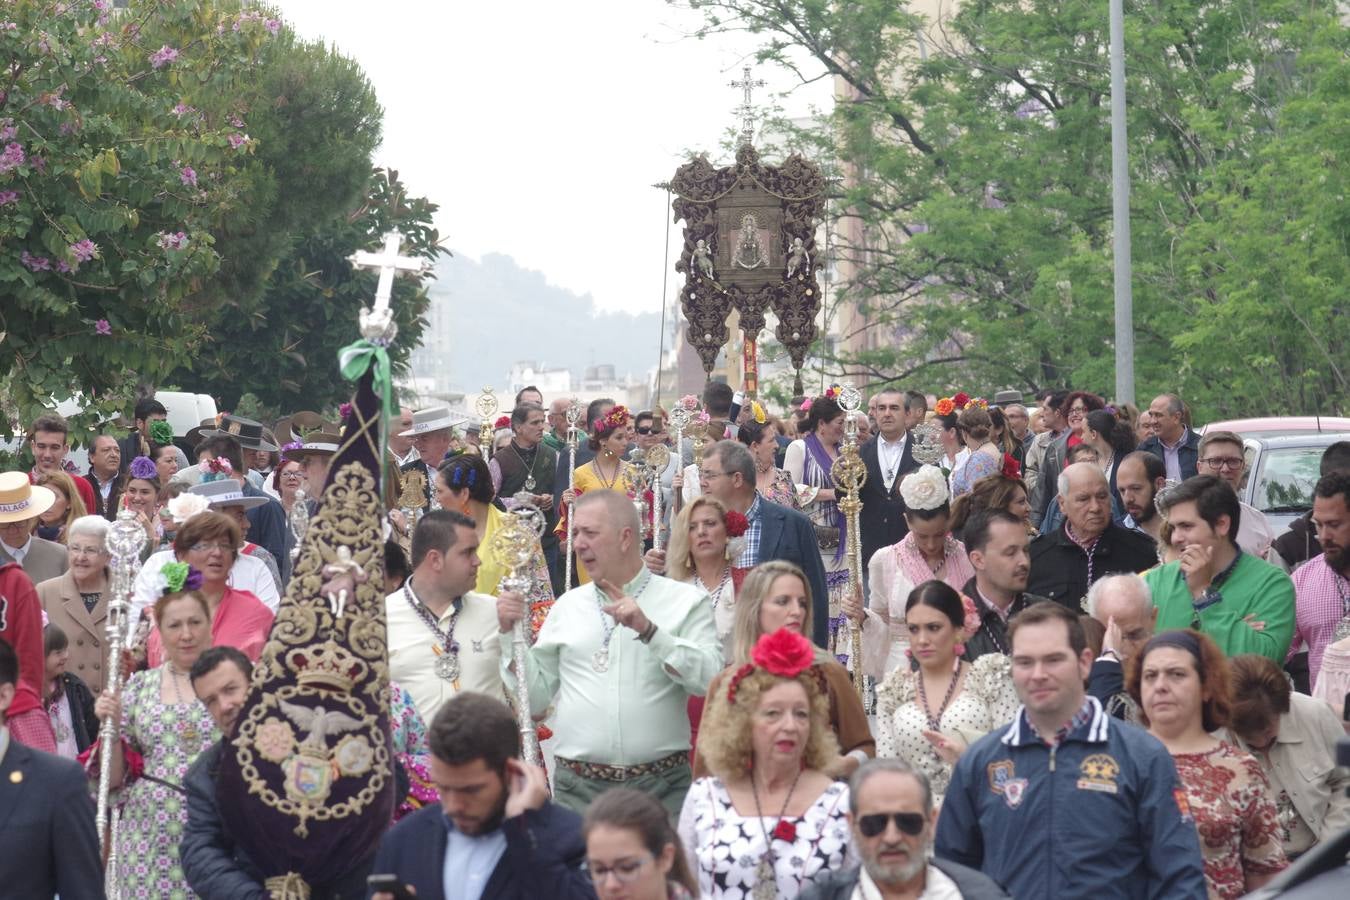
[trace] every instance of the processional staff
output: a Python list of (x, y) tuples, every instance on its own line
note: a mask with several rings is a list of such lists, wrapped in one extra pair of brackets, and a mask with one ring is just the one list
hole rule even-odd
[[(836, 399), (847, 418), (843, 445), (831, 469), (831, 478), (838, 493), (837, 504), (846, 517), (846, 542), (845, 551), (848, 570), (848, 590), (852, 593), (860, 593), (862, 588), (862, 559), (860, 525), (860, 513), (863, 506), (860, 495), (867, 478), (866, 466), (859, 453), (856, 414), (862, 406), (861, 392), (850, 384), (842, 386)], [(850, 658), (853, 683), (861, 698), (865, 697), (865, 678), (861, 653), (862, 642), (860, 622), (849, 619)]]
[[(697, 399), (692, 395), (686, 395), (676, 403), (669, 416), (673, 428), (674, 444), (674, 452), (679, 460), (677, 470), (682, 472), (684, 468), (683, 445), (684, 435), (692, 420), (697, 409)], [(673, 493), (671, 513), (673, 517), (678, 515), (682, 507), (682, 491), (677, 490)], [(699, 461), (696, 457), (695, 462)]]
[[(574, 494), (575, 484), (576, 453), (580, 436), (578, 426), (581, 413), (580, 401), (576, 398), (572, 398), (566, 410), (565, 416), (568, 426), (566, 439), (568, 450), (568, 472), (567, 483), (568, 491)], [(570, 590), (572, 586), (573, 556), (573, 518), (575, 497), (567, 506), (567, 522), (565, 572), (564, 590)]]
[(475, 403), (475, 408), (481, 419), (480, 428), (480, 453), (485, 461), (491, 458), (495, 437), (494, 418), (499, 408), (499, 404), (492, 387), (485, 386)]
[[(108, 673), (110, 689), (114, 698), (119, 701), (124, 684), (123, 652), (128, 647), (129, 633), (128, 613), (131, 607), (130, 596), (148, 536), (132, 510), (123, 508), (109, 529), (107, 543), (110, 556), (111, 577), (106, 623), (108, 655), (104, 671)], [(119, 884), (117, 872), (116, 837), (118, 818), (110, 808), (111, 776), (114, 753), (112, 748), (120, 739), (120, 716), (108, 715), (100, 726), (100, 766), (96, 812), (96, 824), (100, 845), (109, 847), (105, 881), (110, 887)]]
[[(544, 515), (530, 501), (529, 492), (515, 495), (516, 503), (493, 536), (493, 549), (506, 564), (509, 573), (500, 581), (501, 589), (527, 596), (531, 582), (530, 570), (535, 560), (536, 547), (546, 523)], [(528, 615), (513, 625), (512, 650), (514, 669), (517, 674), (515, 704), (523, 757), (530, 765), (541, 765), (542, 759), (537, 733), (530, 710), (529, 683), (525, 676), (528, 641), (526, 633)]]

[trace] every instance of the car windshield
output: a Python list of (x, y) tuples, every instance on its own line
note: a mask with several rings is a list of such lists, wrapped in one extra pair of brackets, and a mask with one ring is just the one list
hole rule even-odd
[(1299, 511), (1311, 508), (1313, 488), (1319, 477), (1320, 459), (1325, 448), (1320, 446), (1310, 447), (1296, 447), (1268, 450), (1262, 457), (1260, 472), (1252, 495), (1254, 505), (1263, 512), (1287, 511)]

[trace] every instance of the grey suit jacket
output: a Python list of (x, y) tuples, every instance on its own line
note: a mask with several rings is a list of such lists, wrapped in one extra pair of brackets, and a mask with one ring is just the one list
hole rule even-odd
[[(69, 567), (67, 550), (63, 545), (34, 536), (33, 535), (29, 549), (20, 565), (35, 585), (41, 582), (63, 575)], [(0, 546), (0, 565), (16, 561)]]

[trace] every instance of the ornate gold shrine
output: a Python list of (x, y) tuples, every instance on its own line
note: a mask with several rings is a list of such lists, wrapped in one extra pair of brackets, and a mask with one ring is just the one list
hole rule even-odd
[(752, 144), (742, 141), (734, 165), (717, 169), (702, 154), (679, 168), (670, 184), (675, 221), (685, 220), (683, 250), (675, 269), (685, 275), (680, 304), (687, 320), (686, 341), (697, 350), (706, 373), (711, 374), (719, 353), (728, 341), (727, 317), (734, 308), (738, 312), (745, 345), (745, 388), (750, 397), (757, 392), (756, 342), (766, 323), (766, 312), (772, 310), (779, 322), (774, 334), (787, 350), (796, 370), (795, 393), (802, 393), (801, 372), (808, 350), (818, 334), (815, 320), (820, 308), (821, 291), (816, 274), (823, 264), (817, 259), (815, 233), (824, 213), (825, 181), (818, 167), (794, 153), (779, 166), (763, 165)]

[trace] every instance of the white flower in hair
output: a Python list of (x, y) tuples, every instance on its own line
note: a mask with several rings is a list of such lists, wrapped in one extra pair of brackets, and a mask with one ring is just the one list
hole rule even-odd
[(939, 468), (933, 465), (924, 465), (907, 476), (901, 481), (900, 490), (903, 501), (908, 508), (918, 510), (929, 510), (936, 509), (948, 502), (949, 496), (947, 479)]
[(163, 596), (168, 589), (168, 581), (162, 567), (154, 571), (151, 580), (151, 596), (156, 597)]
[(202, 495), (189, 492), (185, 492), (168, 501), (167, 508), (176, 524), (181, 525), (197, 514), (207, 511), (210, 506), (209, 500)]

